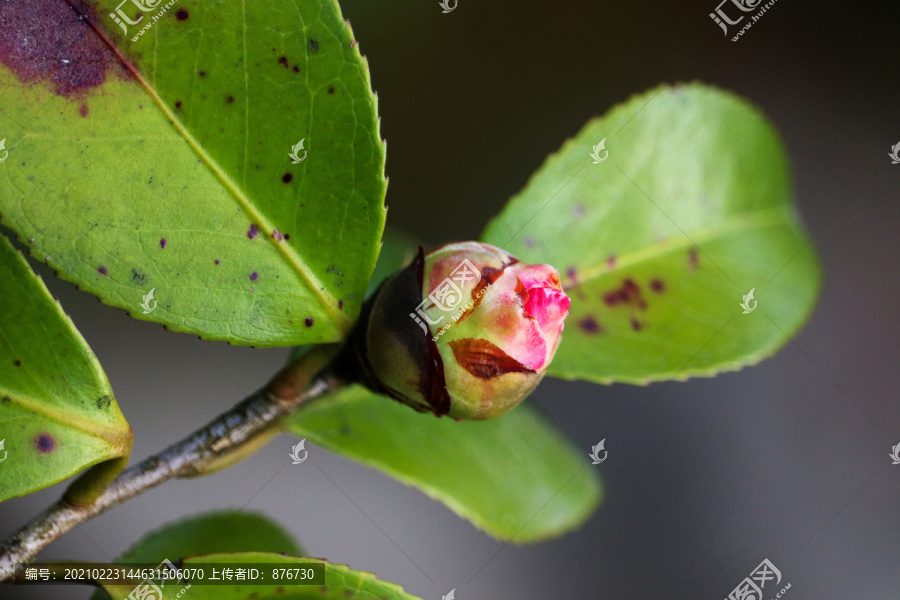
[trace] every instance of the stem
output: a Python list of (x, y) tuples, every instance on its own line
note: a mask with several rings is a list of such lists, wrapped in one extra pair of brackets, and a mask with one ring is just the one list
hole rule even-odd
[(270, 430), (275, 422), (290, 414), (301, 404), (338, 388), (343, 383), (324, 370), (336, 353), (336, 346), (318, 346), (302, 357), (281, 370), (266, 386), (182, 440), (124, 471), (92, 502), (82, 503), (72, 499), (79, 496), (78, 491), (84, 483), (77, 479), (62, 498), (20, 529), (0, 546), (0, 582), (13, 579), (16, 563), (27, 562), (53, 541), (78, 525), (135, 496), (172, 478), (194, 476), (215, 470), (228, 461), (228, 454), (239, 454), (244, 445), (253, 443)]

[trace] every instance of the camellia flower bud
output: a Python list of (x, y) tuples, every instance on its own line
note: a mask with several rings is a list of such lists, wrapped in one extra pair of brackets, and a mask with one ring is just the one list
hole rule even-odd
[(520, 403), (538, 385), (558, 347), (570, 302), (562, 289), (557, 271), (549, 265), (526, 265), (497, 247), (475, 241), (444, 245), (425, 254), (421, 248), (413, 263), (387, 279), (369, 302), (355, 339), (355, 350), (369, 386), (419, 410), (460, 419), (483, 419), (498, 416)]

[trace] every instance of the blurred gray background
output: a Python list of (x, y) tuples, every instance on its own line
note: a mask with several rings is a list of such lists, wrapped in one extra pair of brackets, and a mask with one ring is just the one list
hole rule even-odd
[[(41, 557), (110, 560), (151, 528), (204, 509), (237, 508), (262, 512), (289, 528), (311, 554), (375, 573), (428, 600), (438, 600), (453, 587), (459, 600), (723, 598), (766, 557), (791, 584), (787, 600), (841, 598), (900, 599), (900, 470), (887, 456), (900, 439), (900, 343), (898, 339), (900, 169), (886, 155), (900, 139), (900, 3), (779, 1), (735, 44), (708, 17), (719, 0), (680, 2), (495, 2), (460, 0), (456, 11), (443, 15), (437, 1), (341, 1), (372, 70), (388, 151), (389, 223), (435, 243), (477, 237), (485, 223), (563, 141), (608, 107), (661, 82), (700, 80), (732, 90), (756, 102), (782, 132), (793, 164), (798, 203), (825, 265), (822, 299), (807, 328), (785, 350), (759, 366), (712, 379), (637, 387), (545, 381), (535, 399), (553, 421), (584, 450), (606, 436), (609, 459), (601, 465), (607, 500), (581, 530), (540, 545), (521, 548), (497, 543), (417, 491), (313, 446), (304, 467), (284, 469), (293, 439), (285, 435), (229, 471), (201, 479), (165, 484), (89, 522), (53, 544)], [(287, 350), (228, 347), (131, 319), (37, 267), (97, 353), (135, 434), (134, 458), (142, 458), (177, 440), (264, 383), (286, 358)], [(4, 537), (60, 495), (63, 485), (0, 506), (0, 536)], [(2, 586), (1, 598), (88, 598), (89, 588)]]

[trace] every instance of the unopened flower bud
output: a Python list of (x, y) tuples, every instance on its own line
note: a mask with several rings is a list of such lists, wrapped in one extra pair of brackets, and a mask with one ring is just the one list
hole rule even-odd
[(540, 382), (559, 344), (570, 301), (561, 287), (557, 271), (549, 265), (526, 265), (497, 247), (473, 241), (444, 245), (425, 254), (421, 248), (414, 262), (385, 281), (368, 305), (355, 338), (355, 350), (369, 386), (419, 410), (460, 419), (483, 419), (498, 416), (519, 404)]

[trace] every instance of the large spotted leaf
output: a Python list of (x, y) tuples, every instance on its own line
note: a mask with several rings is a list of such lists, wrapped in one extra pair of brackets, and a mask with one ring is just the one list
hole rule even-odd
[(61, 481), (94, 464), (100, 487), (124, 466), (132, 446), (132, 433), (114, 398), (108, 381), (95, 356), (60, 306), (5, 235), (0, 234), (0, 501), (29, 493)]
[(786, 154), (773, 128), (755, 108), (731, 94), (698, 84), (659, 88), (632, 99), (589, 124), (546, 161), (525, 187), (487, 227), (482, 240), (501, 246), (526, 261), (551, 263), (559, 269), (572, 302), (563, 340), (549, 371), (554, 376), (604, 382), (643, 382), (716, 373), (754, 363), (776, 352), (802, 325), (813, 308), (821, 277), (815, 252), (801, 226), (793, 204)]
[[(188, 568), (199, 565), (234, 564), (252, 564), (277, 565), (281, 568), (295, 568), (302, 563), (315, 563), (323, 565), (325, 583), (321, 586), (310, 586), (294, 585), (289, 581), (267, 584), (251, 584), (238, 582), (226, 585), (197, 584), (191, 586), (181, 598), (188, 600), (249, 600), (253, 599), (316, 600), (344, 599), (349, 600), (419, 600), (414, 596), (408, 594), (398, 585), (380, 580), (370, 573), (354, 570), (342, 565), (331, 564), (319, 559), (293, 557), (261, 552), (242, 552), (205, 555), (185, 559), (181, 566)], [(135, 585), (105, 585), (104, 589), (115, 600), (126, 600), (134, 590)], [(164, 596), (163, 600), (171, 600), (176, 594)], [(173, 589), (176, 593), (180, 588), (176, 585)]]
[(0, 3), (0, 134), (9, 156), (0, 166), (0, 217), (30, 245), (33, 256), (48, 263), (65, 279), (138, 317), (213, 339), (264, 346), (339, 340), (356, 319), (374, 263), (385, 216), (384, 152), (366, 65), (335, 0), (291, 2), (116, 0), (7, 0)]

